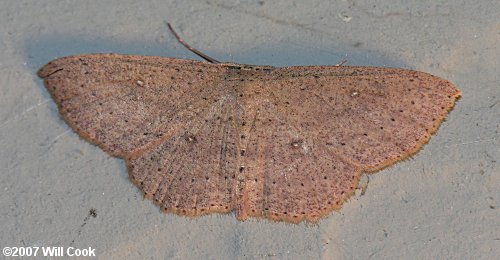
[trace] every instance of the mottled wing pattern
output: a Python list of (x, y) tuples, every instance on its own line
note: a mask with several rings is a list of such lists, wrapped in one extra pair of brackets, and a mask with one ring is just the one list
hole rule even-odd
[(460, 95), (459, 91), (447, 81), (425, 73), (405, 70), (367, 67), (299, 67), (277, 68), (249, 66), (234, 64), (216, 64), (168, 58), (105, 54), (66, 57), (51, 62), (38, 71), (59, 107), (60, 113), (75, 131), (111, 154), (127, 159), (130, 178), (144, 193), (164, 210), (191, 216), (236, 210), (238, 218), (243, 220), (250, 216), (267, 218), (297, 223), (303, 220), (314, 222), (342, 204), (353, 192), (362, 173), (375, 171), (408, 157), (420, 149), (437, 129)]
[(259, 87), (257, 92), (265, 92), (255, 124), (254, 136), (247, 151), (248, 166), (245, 187), (248, 194), (245, 204), (246, 215), (263, 216), (273, 219), (298, 222), (304, 219), (314, 222), (332, 210), (340, 207), (344, 200), (353, 193), (362, 172), (373, 172), (408, 157), (420, 149), (437, 129), (460, 95), (460, 91), (447, 81), (425, 73), (405, 70), (365, 67), (291, 67), (273, 70), (263, 81), (253, 84), (265, 86), (265, 90)]
[(235, 118), (241, 107), (236, 107), (234, 93), (229, 93), (224, 78), (226, 68), (202, 62), (167, 58), (106, 54), (97, 54), (61, 58), (50, 62), (39, 71), (40, 77), (44, 78), (45, 84), (59, 107), (60, 113), (70, 126), (84, 138), (89, 140), (113, 155), (125, 158), (128, 165), (130, 178), (144, 193), (146, 197), (152, 199), (165, 210), (185, 215), (197, 215), (213, 212), (226, 212), (233, 209), (235, 196), (236, 148), (236, 135)]
[(148, 147), (175, 133), (187, 123), (206, 112), (212, 102), (223, 94), (221, 83), (225, 69), (208, 63), (167, 58), (110, 54), (97, 54), (67, 57), (55, 60), (44, 66), (38, 73), (44, 80), (48, 90), (58, 104), (61, 115), (80, 135), (98, 145), (112, 155), (123, 157), (129, 154)]
[(243, 220), (247, 216), (264, 217), (276, 220), (282, 220), (295, 223), (305, 220), (315, 222), (333, 209), (339, 208), (354, 188), (360, 173), (360, 168), (334, 153), (330, 151), (321, 143), (289, 122), (286, 117), (278, 113), (278, 108), (271, 102), (263, 102), (256, 117), (249, 135), (249, 141), (246, 147), (245, 160), (245, 180), (243, 190), (242, 211), (245, 213), (238, 216)]
[(426, 73), (407, 70), (370, 67), (291, 67), (274, 70), (276, 77), (273, 81), (273, 85), (269, 90), (273, 95), (277, 110), (286, 120), (318, 142), (345, 159), (362, 167), (364, 171), (375, 171), (411, 155), (426, 143), (439, 126), (460, 95), (460, 91), (447, 81)]
[(177, 133), (158, 146), (138, 155), (133, 155), (127, 159), (131, 179), (145, 192), (146, 197), (152, 199), (165, 211), (171, 211), (181, 215), (195, 216), (215, 212), (229, 212), (235, 207), (236, 199), (236, 172), (238, 167), (237, 156), (237, 129), (235, 117), (237, 109), (232, 96), (224, 96), (211, 105), (208, 113), (194, 119), (187, 124)]

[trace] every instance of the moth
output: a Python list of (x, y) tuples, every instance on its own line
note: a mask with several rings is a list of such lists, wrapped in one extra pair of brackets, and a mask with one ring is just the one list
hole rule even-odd
[(57, 105), (61, 116), (74, 131), (109, 154), (124, 159), (127, 164), (130, 180), (164, 211), (189, 216), (235, 211), (239, 220), (256, 217), (295, 223), (303, 221), (315, 222), (343, 204), (353, 193), (362, 174), (375, 172), (415, 154), (437, 130), (460, 96), (460, 91), (448, 81), (423, 72), (393, 68), (346, 66), (309, 66), (273, 67), (220, 62), (198, 51), (182, 40), (169, 24), (170, 29), (179, 42), (205, 60), (201, 61), (162, 57), (113, 54), (85, 54), (56, 59), (43, 66), (38, 73)]

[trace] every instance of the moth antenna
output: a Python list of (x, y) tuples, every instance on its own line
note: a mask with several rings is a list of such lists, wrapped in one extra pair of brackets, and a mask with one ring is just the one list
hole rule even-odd
[(333, 66), (338, 66), (336, 67), (341, 66), (342, 66), (348, 62), (347, 59), (344, 59), (342, 60), (338, 63)]
[(185, 47), (192, 52), (196, 54), (207, 61), (215, 64), (222, 63), (214, 59), (191, 46), (182, 39), (176, 32), (172, 27), (170, 23), (167, 22), (167, 25), (170, 30), (179, 42)]

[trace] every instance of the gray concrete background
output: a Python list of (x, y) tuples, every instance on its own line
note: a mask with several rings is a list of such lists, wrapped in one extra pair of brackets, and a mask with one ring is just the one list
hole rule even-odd
[[(500, 117), (500, 4), (497, 0), (483, 1), (415, 1), (411, 5), (400, 1), (217, 1), (11, 1), (0, 1), (0, 189), (3, 193), (0, 199), (0, 246), (55, 246), (94, 247), (97, 255), (105, 259), (169, 258), (180, 259), (253, 259), (268, 258), (317, 259), (497, 259), (500, 254), (500, 143), (499, 139)], [(187, 41), (215, 58), (241, 63), (280, 66), (303, 65), (332, 65), (347, 57), (350, 65), (369, 65), (399, 67), (424, 71), (448, 79), (462, 90), (463, 96), (440, 129), (422, 151), (412, 158), (371, 176), (367, 191), (362, 197), (359, 192), (338, 212), (334, 212), (316, 225), (276, 223), (264, 220), (237, 221), (233, 215), (212, 215), (194, 219), (162, 214), (150, 201), (145, 201), (137, 188), (128, 181), (124, 161), (109, 156), (98, 148), (81, 139), (59, 118), (56, 106), (36, 75), (37, 69), (50, 60), (67, 55), (97, 52), (110, 52), (198, 59), (179, 44), (167, 30), (165, 21), (170, 21)], [(97, 217), (89, 216), (90, 209), (96, 209)]]

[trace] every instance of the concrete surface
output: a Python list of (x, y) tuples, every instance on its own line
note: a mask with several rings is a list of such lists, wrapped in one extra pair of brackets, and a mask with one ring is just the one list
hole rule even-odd
[[(271, 258), (282, 259), (497, 259), (500, 254), (500, 76), (500, 2), (496, 0), (482, 1), (416, 1), (411, 4), (388, 0), (368, 1), (217, 1), (29, 1), (9, 0), (0, 2), (0, 187), (3, 192), (0, 201), (0, 246), (57, 246), (96, 249), (96, 255), (104, 259), (201, 259), (250, 259)], [(212, 215), (194, 219), (162, 214), (150, 201), (144, 201), (139, 190), (128, 181), (124, 161), (109, 156), (98, 148), (79, 138), (58, 116), (57, 108), (35, 73), (46, 62), (66, 55), (99, 52), (110, 52), (198, 59), (179, 44), (167, 30), (165, 21), (170, 21), (187, 41), (215, 58), (247, 64), (274, 65), (332, 65), (347, 57), (350, 65), (370, 65), (409, 68), (427, 72), (448, 79), (462, 90), (463, 96), (440, 129), (423, 150), (411, 159), (370, 176), (368, 188), (363, 196), (359, 191), (339, 212), (334, 212), (316, 225), (275, 223), (263, 220), (237, 221), (233, 215)]]

